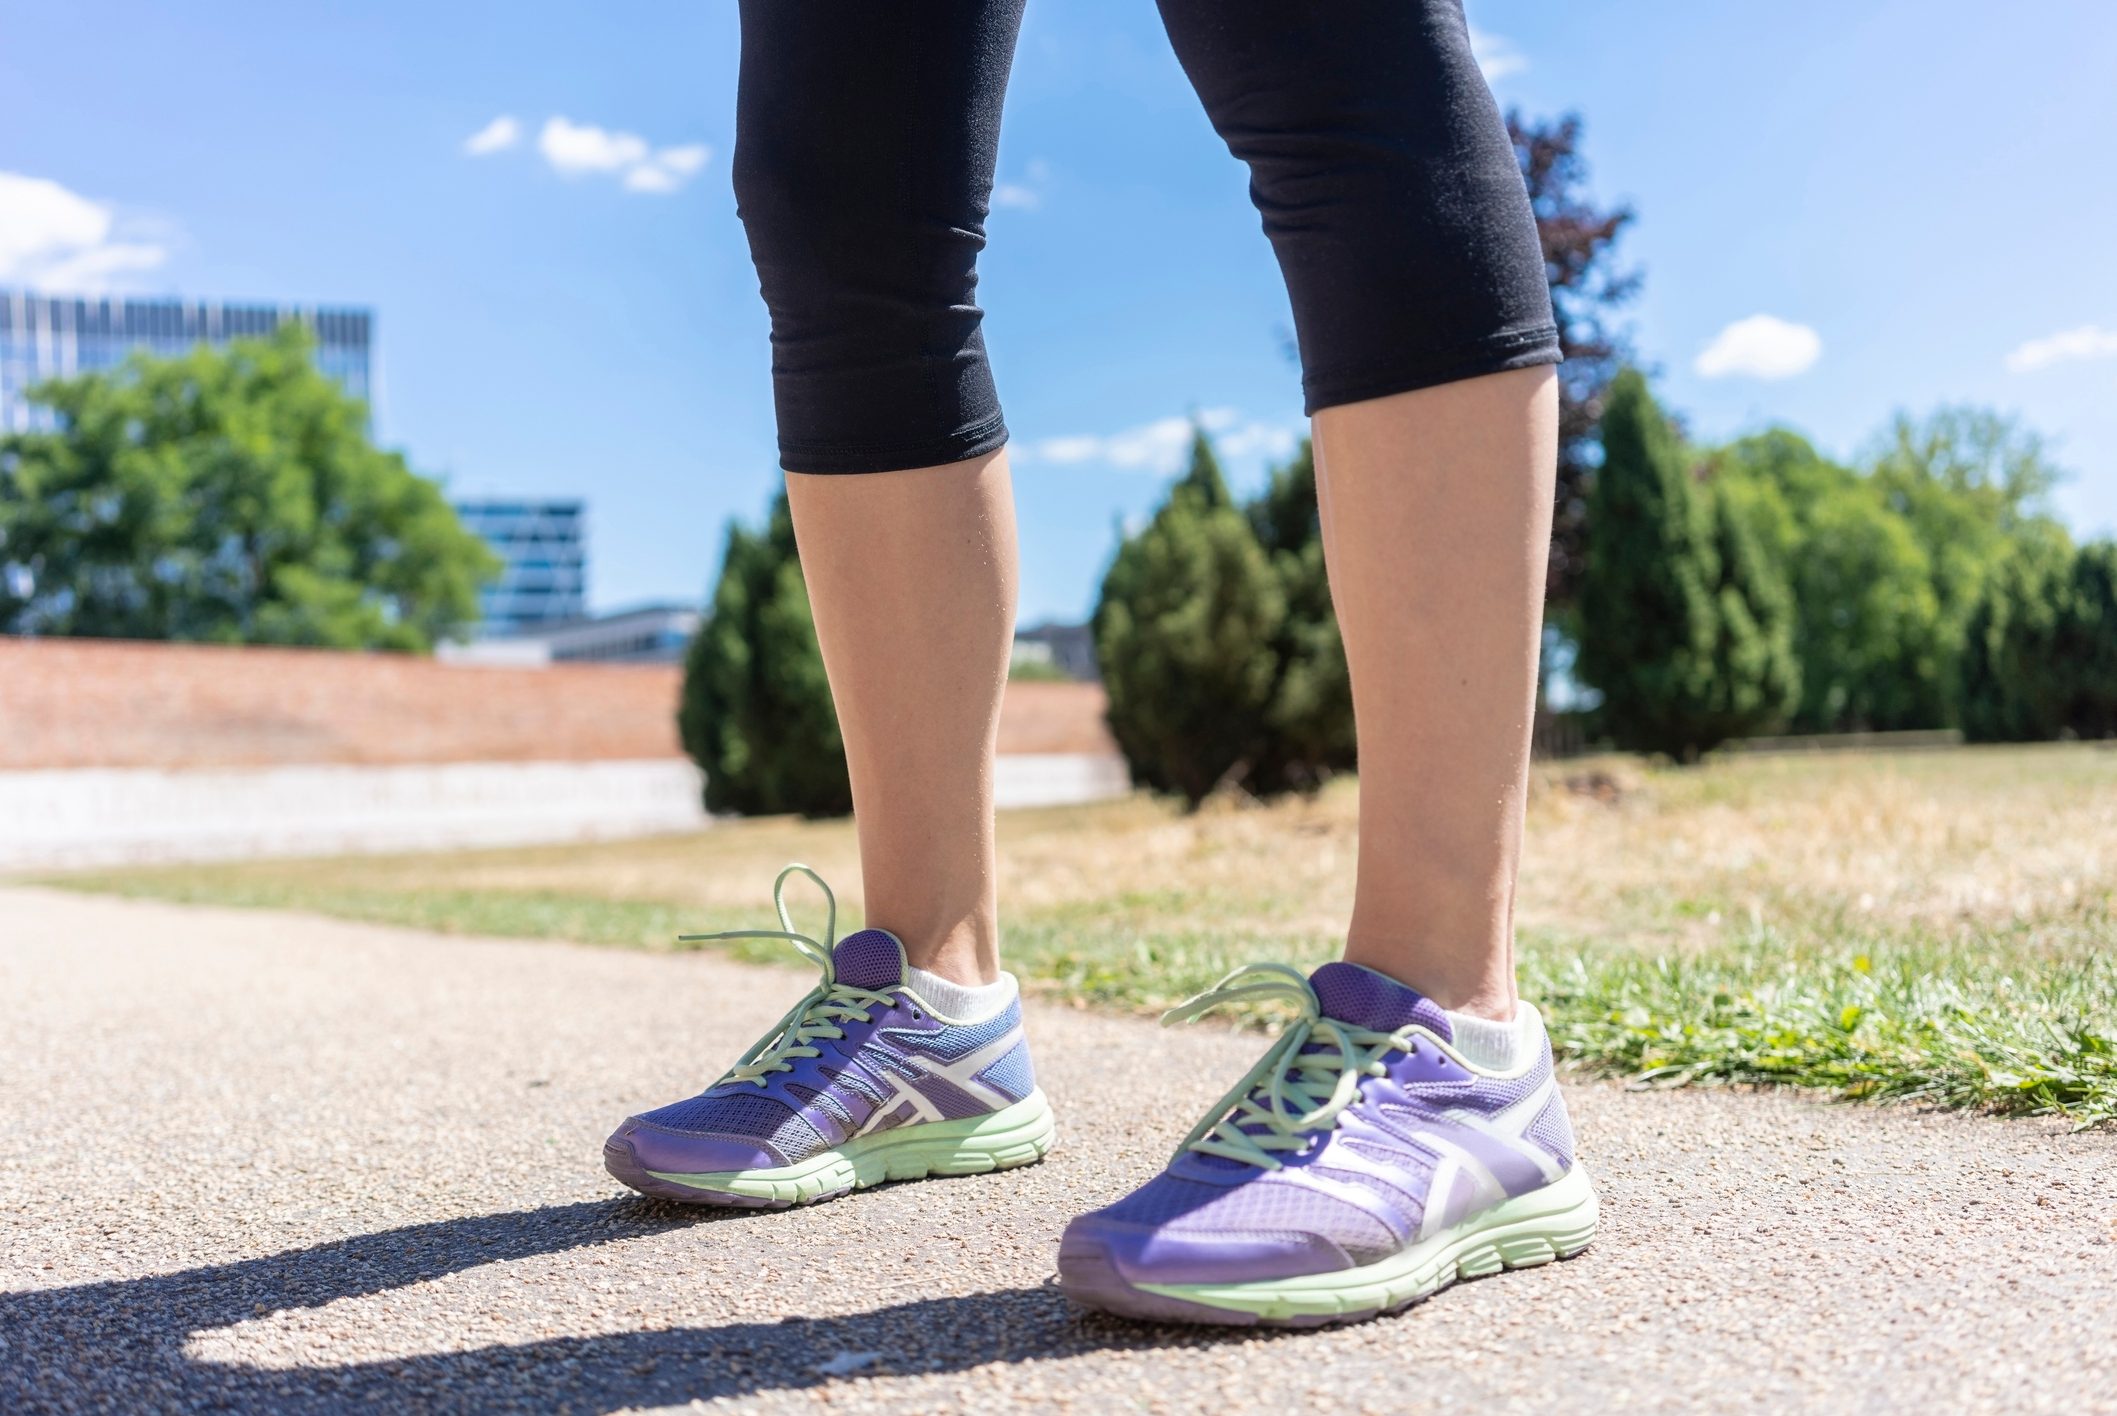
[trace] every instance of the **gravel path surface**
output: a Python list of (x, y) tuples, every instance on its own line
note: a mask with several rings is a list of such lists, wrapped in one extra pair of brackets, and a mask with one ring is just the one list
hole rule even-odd
[(681, 957), (436, 936), (322, 920), (0, 890), (0, 1411), (385, 1408), (607, 1411), (703, 1403), (762, 1410), (992, 1410), (1041, 1402), (1089, 1411), (1400, 1410), (2117, 1410), (2117, 1138), (2042, 1124), (1822, 1105), (1769, 1095), (1633, 1093), (1593, 1083), (1569, 1092), (1605, 1215), (1599, 1244), (1575, 1261), (1461, 1285), (1398, 1318), (1308, 1335), (1204, 1335), (1077, 1315), (1046, 1282), (1064, 1220), (1143, 1179), (1261, 1041), (1199, 1026), (1181, 1034), (1045, 1005), (1030, 1014), (1042, 1082), (1060, 1109), (1061, 1146), (1045, 1164), (998, 1175), (895, 1185), (803, 1211), (718, 1215), (633, 1199), (600, 1171), (600, 1141), (627, 1111), (695, 1091), (808, 985), (801, 974)]

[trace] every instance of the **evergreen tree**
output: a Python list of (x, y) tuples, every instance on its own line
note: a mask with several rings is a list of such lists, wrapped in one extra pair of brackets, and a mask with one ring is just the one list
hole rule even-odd
[(705, 803), (708, 811), (750, 814), (798, 813), (813, 817), (844, 815), (851, 810), (851, 796), (842, 740), (818, 645), (784, 491), (777, 498), (761, 533), (730, 524), (721, 571), (709, 609), (687, 653), (679, 718), (681, 743), (705, 774)]
[(1717, 485), (1710, 487), (1717, 580), (1714, 608), (1716, 623), (1715, 652), (1706, 723), (1707, 735), (1718, 739), (1745, 736), (1782, 727), (1799, 701), (1800, 667), (1795, 648), (1796, 615), (1793, 596), (1777, 564), (1764, 551), (1746, 521), (1737, 498)]
[(1588, 195), (1581, 120), (1576, 113), (1549, 120), (1531, 120), (1512, 110), (1505, 118), (1535, 217), (1564, 361), (1559, 367), (1559, 454), (1547, 594), (1553, 606), (1571, 606), (1585, 561), (1585, 509), (1594, 474), (1596, 431), (1611, 382), (1629, 357), (1629, 340), (1621, 324), (1623, 309), (1638, 296), (1639, 272), (1617, 266), (1614, 248), (1636, 215), (1629, 206), (1599, 207)]
[(1597, 716), (1603, 730), (1621, 747), (1693, 758), (1718, 740), (1711, 726), (1720, 630), (1714, 602), (1720, 582), (1711, 518), (1690, 476), (1681, 442), (1638, 371), (1628, 369), (1613, 380), (1602, 421), (1603, 458), (1587, 508), (1587, 549), (1578, 602), (1580, 640), (1577, 669), (1583, 681), (1603, 695)]
[(1993, 741), (2046, 740), (2068, 735), (2093, 739), (2117, 735), (2117, 544), (2099, 543), (2074, 552), (2058, 536), (2043, 536), (2025, 546), (1994, 574), (1972, 615), (1961, 664), (1961, 697), (1964, 731), (1973, 739)]
[(1294, 458), (1274, 471), (1266, 488), (1248, 508), (1251, 525), (1282, 587), (1287, 613), (1274, 646), (1279, 677), (1266, 716), (1267, 735), (1248, 782), (1255, 792), (1312, 791), (1332, 775), (1354, 769), (1357, 753), (1348, 669), (1331, 598), (1323, 552), (1312, 444), (1304, 440)]
[(2055, 659), (2067, 667), (2074, 685), (2069, 698), (2066, 727), (2077, 737), (2099, 739), (2117, 737), (2117, 542), (2104, 541), (2084, 547), (2074, 559), (2071, 596), (2062, 639)]
[(1104, 581), (1092, 624), (1109, 699), (1108, 720), (1138, 785), (1178, 793), (1194, 806), (1224, 781), (1244, 781), (1260, 753), (1278, 674), (1277, 640), (1286, 616), (1285, 596), (1248, 520), (1236, 508), (1204, 431), (1195, 432), (1189, 468), (1144, 530), (1123, 542)]

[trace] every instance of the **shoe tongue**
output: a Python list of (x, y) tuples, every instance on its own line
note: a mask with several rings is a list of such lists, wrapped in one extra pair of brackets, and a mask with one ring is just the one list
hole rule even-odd
[(839, 941), (833, 951), (833, 972), (838, 982), (881, 992), (903, 983), (905, 964), (903, 948), (896, 936), (882, 929), (864, 929)]
[(1416, 1022), (1445, 1040), (1453, 1043), (1452, 1028), (1444, 1010), (1411, 988), (1364, 966), (1341, 961), (1325, 964), (1313, 973), (1310, 981), (1325, 1017), (1380, 1032), (1391, 1032)]

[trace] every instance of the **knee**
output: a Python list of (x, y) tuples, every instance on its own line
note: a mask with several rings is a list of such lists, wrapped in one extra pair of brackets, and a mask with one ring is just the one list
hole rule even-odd
[(1474, 123), (1452, 122), (1422, 104), (1344, 107), (1234, 132), (1229, 145), (1251, 170), (1251, 192), (1285, 277), (1300, 345), (1307, 411), (1505, 369), (1556, 361), (1558, 348), (1538, 236), (1514, 153), (1495, 111)]
[(784, 298), (806, 290), (820, 292), (830, 288), (834, 263), (846, 265), (842, 275), (854, 273), (849, 263), (834, 262), (834, 231), (843, 214), (832, 207), (846, 199), (842, 191), (834, 197), (829, 149), (802, 140), (801, 133), (753, 123), (744, 128), (736, 144), (731, 173), (738, 218), (743, 225), (768, 303), (777, 312)]
[(739, 135), (731, 179), (771, 324), (775, 399), (779, 417), (782, 464), (791, 471), (847, 472), (936, 465), (983, 453), (1006, 439), (981, 338), (982, 313), (975, 302), (976, 259), (983, 245), (983, 193), (938, 194), (905, 181), (901, 162), (868, 150), (842, 130), (825, 141), (798, 120), (754, 124)]
[(782, 338), (855, 341), (868, 359), (958, 348), (976, 330), (976, 261), (984, 245), (982, 204), (946, 202), (926, 210), (908, 189), (897, 164), (862, 160), (841, 135), (835, 145), (810, 143), (779, 134), (743, 135), (732, 171), (739, 218), (744, 225), (765, 300)]

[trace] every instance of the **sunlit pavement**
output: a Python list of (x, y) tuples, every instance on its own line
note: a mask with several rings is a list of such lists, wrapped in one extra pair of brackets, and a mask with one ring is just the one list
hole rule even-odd
[(1046, 1282), (1063, 1222), (1141, 1181), (1262, 1043), (1205, 1026), (1179, 1034), (1048, 1004), (1030, 1012), (1041, 1081), (1061, 1111), (1061, 1146), (1045, 1164), (999, 1175), (891, 1186), (804, 1211), (718, 1216), (635, 1200), (602, 1173), (600, 1141), (627, 1112), (696, 1091), (808, 986), (804, 976), (713, 959), (445, 937), (307, 918), (0, 890), (0, 1410), (191, 1408), (329, 1410), (352, 1406), (600, 1411), (718, 1401), (755, 1409), (993, 1409), (1039, 1401), (1085, 1409), (1910, 1410), (2117, 1411), (2117, 1135), (2070, 1135), (2063, 1125), (1860, 1108), (1746, 1094), (1649, 1094), (1584, 1083), (1570, 1097), (1603, 1202), (1603, 1237), (1579, 1260), (1461, 1285), (1400, 1317), (1307, 1335), (1207, 1336), (1080, 1316)]

